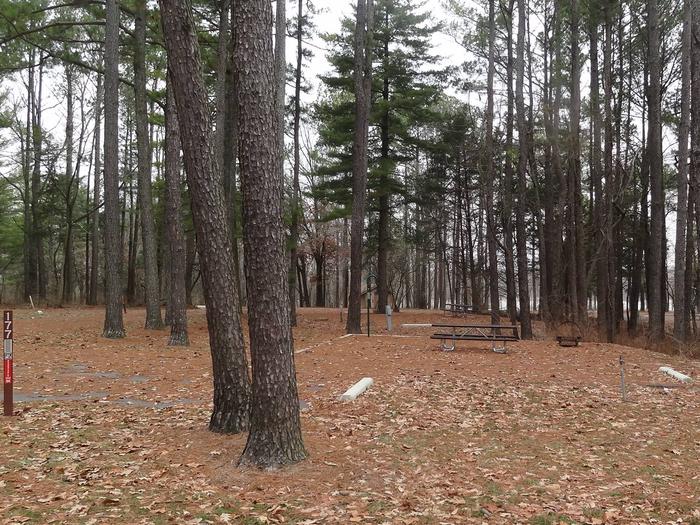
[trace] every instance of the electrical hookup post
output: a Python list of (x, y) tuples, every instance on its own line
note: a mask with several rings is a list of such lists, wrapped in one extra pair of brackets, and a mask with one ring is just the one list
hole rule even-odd
[(13, 311), (3, 311), (3, 364), (4, 410), (4, 416), (13, 416), (13, 322)]

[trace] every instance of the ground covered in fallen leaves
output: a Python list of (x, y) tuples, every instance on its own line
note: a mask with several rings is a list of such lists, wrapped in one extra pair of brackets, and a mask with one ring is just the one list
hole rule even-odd
[[(345, 337), (338, 309), (302, 309), (294, 338), (304, 434), (309, 460), (274, 473), (239, 469), (234, 465), (244, 446), (245, 436), (221, 436), (207, 431), (211, 394), (211, 367), (203, 310), (190, 310), (192, 345), (186, 349), (166, 348), (167, 332), (143, 331), (144, 310), (131, 309), (126, 316), (127, 339), (112, 341), (100, 338), (103, 311), (96, 309), (52, 309), (39, 314), (26, 310), (15, 311), (16, 417), (0, 419), (0, 523), (242, 523), (381, 523), (394, 524), (493, 523), (557, 524), (562, 523), (700, 523), (700, 392), (694, 384), (682, 385), (657, 371), (666, 364), (694, 377), (700, 376), (699, 362), (619, 345), (584, 343), (579, 348), (561, 348), (549, 338), (509, 345), (507, 355), (494, 353), (482, 343), (462, 343), (455, 352), (442, 352), (427, 328), (401, 328), (402, 323), (448, 322), (439, 312), (404, 312), (394, 315), (394, 332), (387, 334), (382, 315), (371, 318), (376, 335)], [(374, 378), (375, 386), (353, 403), (338, 402), (337, 396), (365, 375)], [(624, 356), (628, 399), (621, 401), (619, 356)], [(489, 323), (487, 317), (469, 317), (469, 321)]]

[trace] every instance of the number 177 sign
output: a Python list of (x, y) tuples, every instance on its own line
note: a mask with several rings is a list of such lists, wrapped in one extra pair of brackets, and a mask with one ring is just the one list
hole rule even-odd
[(4, 311), (3, 314), (3, 372), (4, 394), (4, 415), (13, 415), (13, 323), (13, 311)]

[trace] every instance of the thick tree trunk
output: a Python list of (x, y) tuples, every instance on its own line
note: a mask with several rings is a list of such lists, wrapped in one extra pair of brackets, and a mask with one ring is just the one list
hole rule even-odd
[[(239, 464), (270, 468), (301, 461), (307, 456), (302, 439), (287, 288), (288, 284), (282, 202), (284, 182), (280, 168), (279, 123), (275, 100), (274, 78), (275, 74), (270, 27), (272, 20), (271, 4), (266, 0), (245, 0), (238, 4), (235, 15), (236, 38), (234, 46), (234, 59), (239, 115), (239, 153), (244, 216), (244, 246), (249, 328), (253, 375), (250, 432)], [(260, 133), (260, 129), (274, 130), (274, 133)]]
[(105, 111), (104, 164), (104, 200), (105, 230), (104, 234), (105, 256), (105, 297), (106, 311), (103, 336), (109, 338), (120, 338), (125, 336), (122, 313), (122, 301), (121, 278), (122, 247), (119, 234), (119, 185), (118, 152), (119, 57), (118, 50), (119, 28), (119, 8), (116, 0), (106, 0), (105, 50), (104, 54), (105, 76), (105, 91), (104, 95)]
[(346, 333), (361, 333), (361, 306), (362, 250), (364, 233), (368, 156), (368, 135), (369, 113), (371, 102), (371, 56), (373, 0), (357, 0), (357, 18), (355, 32), (354, 66), (355, 108), (353, 151), (351, 242), (350, 289), (346, 329)]
[(168, 346), (185, 346), (189, 345), (187, 321), (187, 310), (185, 286), (185, 246), (181, 214), (180, 141), (179, 129), (174, 96), (169, 80), (166, 85), (167, 92), (165, 114), (165, 166), (164, 170), (166, 186), (166, 218), (167, 240), (169, 252), (169, 317), (171, 331)]
[(151, 173), (151, 149), (148, 126), (148, 111), (146, 87), (146, 67), (145, 58), (146, 36), (146, 19), (147, 13), (146, 0), (137, 0), (135, 12), (134, 86), (136, 133), (137, 138), (139, 207), (141, 220), (144, 272), (145, 298), (146, 310), (145, 329), (161, 329), (163, 325), (160, 308), (160, 289), (158, 276), (156, 235), (153, 208)]
[(202, 74), (200, 52), (189, 0), (160, 0), (160, 5), (166, 47), (169, 59), (169, 74), (175, 98), (179, 128), (181, 133), (183, 155), (189, 189), (203, 284), (213, 368), (214, 390), (214, 407), (209, 427), (212, 431), (224, 433), (242, 432), (249, 427), (250, 383), (241, 327), (228, 219), (225, 208), (222, 179), (210, 147), (210, 129), (207, 97)]

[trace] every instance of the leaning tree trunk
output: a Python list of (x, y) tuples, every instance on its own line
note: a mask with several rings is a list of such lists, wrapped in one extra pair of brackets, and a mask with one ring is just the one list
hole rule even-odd
[(120, 338), (125, 336), (122, 313), (121, 272), (122, 246), (120, 241), (119, 210), (118, 129), (119, 65), (118, 45), (119, 33), (119, 9), (116, 0), (106, 0), (105, 50), (104, 54), (105, 76), (105, 91), (104, 95), (105, 111), (104, 162), (104, 197), (105, 233), (104, 237), (105, 251), (105, 297), (106, 311), (103, 336), (109, 338)]
[(174, 97), (170, 80), (166, 85), (167, 92), (165, 114), (165, 161), (164, 171), (166, 186), (165, 198), (166, 202), (166, 216), (167, 238), (170, 258), (168, 266), (170, 271), (169, 298), (170, 326), (171, 330), (168, 346), (187, 346), (189, 342), (188, 336), (185, 282), (185, 246), (181, 214), (180, 143), (180, 138)]
[(190, 0), (160, 0), (163, 29), (169, 61), (169, 76), (172, 84), (182, 142), (183, 156), (191, 198), (192, 211), (203, 284), (213, 369), (214, 391), (214, 406), (209, 427), (212, 431), (224, 433), (242, 432), (249, 427), (250, 383), (239, 314), (238, 296), (236, 287), (229, 224), (225, 208), (222, 178), (210, 147), (209, 111), (203, 78), (200, 53)]
[(371, 40), (373, 5), (373, 0), (357, 0), (357, 18), (355, 31), (354, 68), (355, 106), (354, 137), (353, 141), (352, 192), (350, 287), (346, 328), (346, 333), (361, 333), (361, 297), (362, 253), (365, 213), (368, 158), (368, 128), (371, 99)]
[[(283, 177), (278, 165), (281, 160), (277, 130), (279, 123), (275, 104), (274, 63), (270, 27), (272, 20), (271, 4), (266, 0), (239, 1), (235, 14), (236, 39), (234, 45), (234, 72), (236, 79), (239, 116), (239, 153), (244, 216), (244, 248), (250, 341), (253, 373), (250, 430), (240, 464), (268, 468), (298, 462), (307, 456), (302, 438), (287, 288), (288, 284), (283, 216)], [(261, 134), (260, 129), (275, 131)]]
[(163, 325), (160, 308), (159, 280), (158, 275), (156, 234), (153, 213), (153, 207), (151, 173), (151, 149), (148, 128), (148, 110), (146, 88), (146, 67), (145, 58), (146, 36), (146, 0), (136, 1), (135, 18), (134, 86), (136, 131), (137, 138), (138, 184), (142, 237), (145, 283), (146, 320), (144, 325), (148, 329), (161, 329)]

